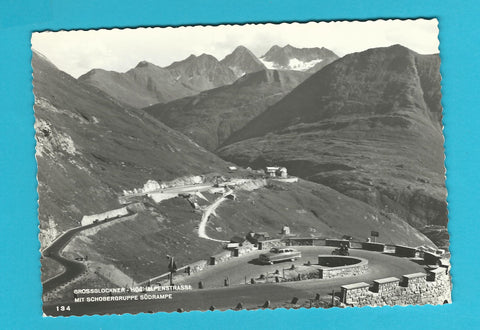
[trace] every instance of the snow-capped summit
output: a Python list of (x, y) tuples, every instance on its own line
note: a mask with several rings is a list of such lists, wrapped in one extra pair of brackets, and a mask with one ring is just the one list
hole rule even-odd
[(290, 45), (282, 47), (274, 44), (267, 53), (260, 58), (260, 60), (267, 68), (271, 69), (290, 70), (301, 71), (316, 72), (339, 57), (334, 53), (324, 47), (320, 48), (296, 48)]

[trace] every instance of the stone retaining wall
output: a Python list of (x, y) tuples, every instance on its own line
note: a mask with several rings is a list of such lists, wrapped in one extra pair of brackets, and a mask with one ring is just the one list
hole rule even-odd
[(370, 285), (364, 282), (341, 286), (342, 302), (354, 306), (374, 306), (397, 305), (436, 304), (451, 303), (451, 286), (450, 277), (444, 268), (437, 268), (441, 270), (430, 270), (427, 274), (423, 273), (419, 273), (404, 275), (401, 280), (393, 277), (374, 281), (372, 289), (370, 291)]
[(276, 247), (285, 245), (285, 243), (280, 239), (274, 239), (270, 240), (260, 241), (258, 244), (258, 249), (261, 250), (268, 250), (273, 247)]

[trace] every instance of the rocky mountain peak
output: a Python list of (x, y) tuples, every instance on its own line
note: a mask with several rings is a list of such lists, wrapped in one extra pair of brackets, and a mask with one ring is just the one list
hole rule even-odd
[(265, 67), (257, 57), (247, 48), (243, 46), (237, 46), (233, 52), (225, 57), (221, 62), (223, 64), (230, 68), (238, 78), (246, 74), (264, 69)]
[(324, 47), (320, 48), (317, 47), (313, 48), (297, 48), (289, 44), (285, 45), (287, 46), (282, 47), (275, 45), (270, 48), (260, 59), (265, 66), (270, 69), (290, 70), (301, 71), (316, 72), (339, 57), (334, 53)]

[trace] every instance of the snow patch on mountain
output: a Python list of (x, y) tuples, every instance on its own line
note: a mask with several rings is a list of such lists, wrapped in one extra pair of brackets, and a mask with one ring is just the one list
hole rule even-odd
[(267, 61), (262, 58), (260, 58), (260, 60), (264, 65), (267, 69), (273, 69), (271, 70), (278, 69), (279, 69), (279, 67), (277, 63), (269, 61)]
[(319, 59), (308, 61), (302, 61), (296, 58), (293, 58), (289, 60), (289, 62), (288, 66), (291, 70), (300, 71), (306, 71), (312, 68), (317, 64), (323, 61), (323, 59)]
[(271, 61), (266, 61), (265, 59), (261, 58), (260, 57), (260, 61), (269, 69), (273, 69), (273, 70), (277, 69), (284, 70), (303, 71), (303, 72), (308, 70), (312, 68), (317, 64), (323, 61), (323, 59), (317, 59), (309, 61), (304, 61), (300, 60), (297, 58), (293, 58), (289, 59), (289, 61), (288, 65), (279, 65), (278, 63)]

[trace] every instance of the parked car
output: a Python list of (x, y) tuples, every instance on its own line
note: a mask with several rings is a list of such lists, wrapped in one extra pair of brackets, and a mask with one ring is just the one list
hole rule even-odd
[(264, 264), (272, 264), (276, 262), (287, 261), (287, 260), (292, 261), (297, 260), (295, 259), (301, 258), (301, 252), (292, 248), (288, 247), (273, 247), (269, 252), (265, 254), (261, 254), (259, 257), (259, 261)]

